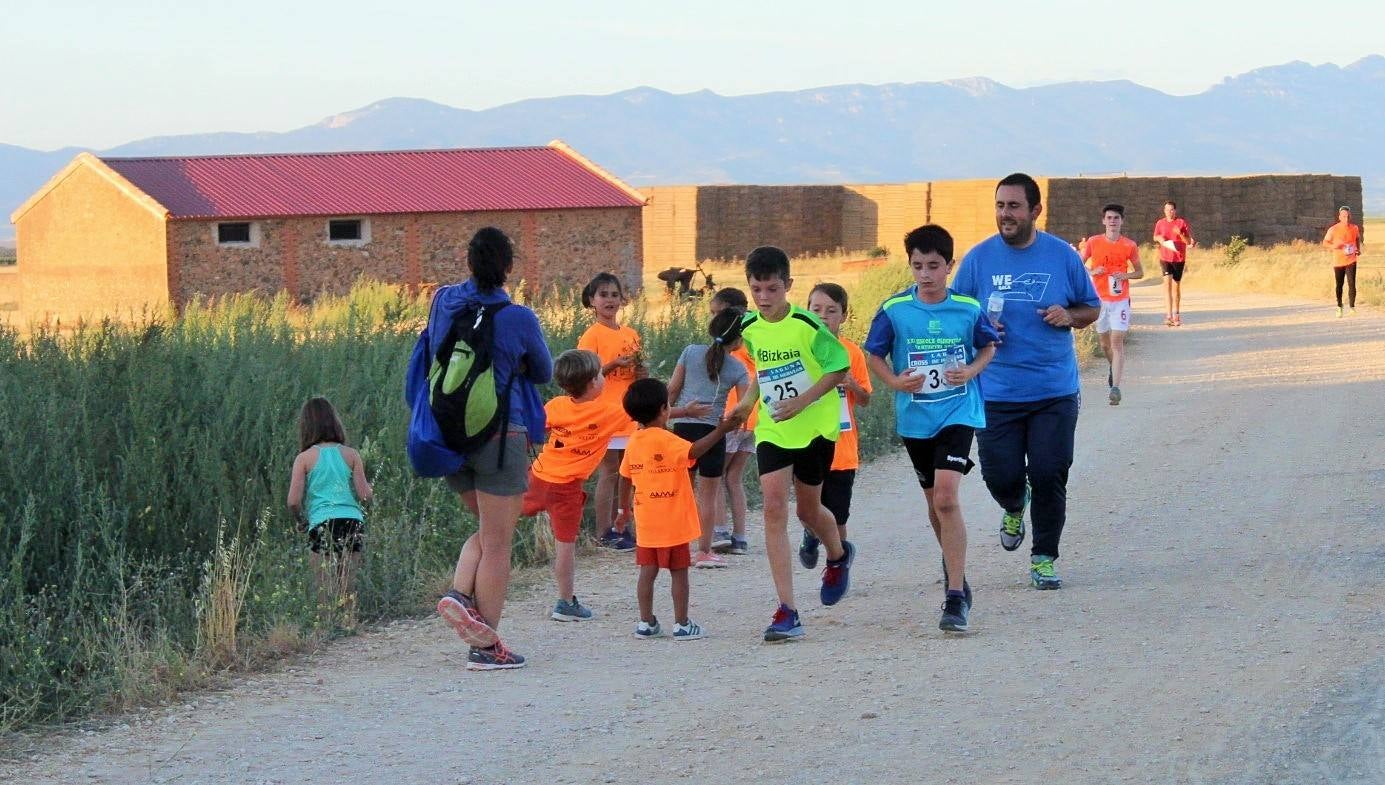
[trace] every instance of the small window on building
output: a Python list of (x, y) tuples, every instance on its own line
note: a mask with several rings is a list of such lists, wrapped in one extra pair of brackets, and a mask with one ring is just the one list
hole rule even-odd
[(248, 244), (252, 243), (251, 223), (246, 222), (217, 223), (217, 241), (221, 244)]
[(364, 240), (362, 220), (358, 219), (333, 219), (328, 222), (328, 241), (353, 241), (358, 242)]

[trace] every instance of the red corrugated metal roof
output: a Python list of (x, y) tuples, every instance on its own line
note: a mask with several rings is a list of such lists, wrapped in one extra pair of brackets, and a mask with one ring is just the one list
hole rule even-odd
[(553, 145), (545, 147), (154, 158), (105, 158), (101, 160), (169, 210), (173, 218), (246, 218), (311, 215), (341, 215), (617, 207), (635, 207), (643, 204), (627, 189)]

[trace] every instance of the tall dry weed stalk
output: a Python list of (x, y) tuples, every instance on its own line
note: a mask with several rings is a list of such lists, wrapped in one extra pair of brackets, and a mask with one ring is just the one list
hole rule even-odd
[(257, 523), (256, 537), (248, 541), (242, 539), (239, 533), (226, 540), (224, 522), (218, 528), (216, 545), (210, 558), (205, 562), (201, 592), (196, 606), (198, 622), (197, 656), (210, 667), (223, 667), (234, 663), (238, 653), (238, 632), (247, 593), (249, 589), (257, 549), (255, 545), (264, 528), (263, 517)]

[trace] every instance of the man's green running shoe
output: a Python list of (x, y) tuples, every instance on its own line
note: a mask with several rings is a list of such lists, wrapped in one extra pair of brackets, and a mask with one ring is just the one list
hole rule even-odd
[(1021, 545), (1025, 537), (1024, 514), (1030, 501), (1030, 488), (1026, 483), (1024, 500), (1024, 504), (1018, 512), (1012, 513), (1006, 510), (1002, 516), (1000, 531), (1000, 540), (1003, 548), (1008, 551), (1014, 551)]
[(1062, 585), (1061, 579), (1056, 574), (1053, 559), (1045, 556), (1031, 556), (1030, 578), (1034, 588), (1040, 590), (1051, 590), (1060, 589)]

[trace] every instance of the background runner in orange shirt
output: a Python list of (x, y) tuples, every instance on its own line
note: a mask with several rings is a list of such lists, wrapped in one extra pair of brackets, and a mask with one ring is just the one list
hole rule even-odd
[[(839, 340), (847, 351), (850, 363), (847, 375), (836, 389), (840, 402), (840, 433), (835, 449), (833, 462), (823, 484), (822, 503), (834, 514), (841, 539), (847, 539), (847, 528), (856, 472), (859, 466), (859, 445), (858, 430), (854, 408), (869, 405), (872, 389), (865, 356), (860, 346), (840, 336), (840, 329), (848, 314), (848, 296), (844, 288), (834, 283), (818, 283), (810, 293), (808, 307)], [(819, 540), (805, 527), (799, 553), (800, 562), (808, 569), (816, 568), (819, 557)]]
[(1343, 302), (1342, 298), (1344, 281), (1348, 283), (1350, 315), (1355, 315), (1357, 263), (1363, 241), (1360, 226), (1350, 223), (1351, 209), (1343, 204), (1338, 210), (1338, 222), (1327, 231), (1322, 244), (1333, 250), (1333, 264), (1335, 281), (1336, 315), (1340, 319), (1343, 315)]
[(1089, 238), (1081, 244), (1081, 257), (1092, 273), (1094, 285), (1101, 303), (1096, 325), (1101, 345), (1109, 364), (1108, 377), (1109, 401), (1112, 406), (1120, 404), (1124, 361), (1124, 335), (1129, 330), (1131, 305), (1128, 281), (1143, 278), (1143, 271), (1136, 243), (1122, 234), (1124, 210), (1122, 205), (1112, 203), (1104, 206), (1102, 221), (1106, 232)]

